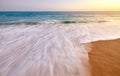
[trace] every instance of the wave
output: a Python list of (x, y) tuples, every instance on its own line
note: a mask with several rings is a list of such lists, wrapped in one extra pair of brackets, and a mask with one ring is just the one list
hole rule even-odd
[(90, 76), (90, 67), (89, 63), (88, 52), (90, 52), (91, 48), (91, 46), (90, 42), (100, 40), (104, 40), (120, 38), (120, 26), (118, 25), (108, 25), (82, 24), (83, 25), (77, 24), (69, 24), (69, 27), (64, 24), (43, 24), (40, 25), (30, 26), (23, 26), (25, 25), (19, 26), (10, 26), (6, 28), (2, 29), (0, 29), (0, 62), (1, 60), (0, 64), (0, 75), (7, 76), (7, 75), (12, 76)]
[(83, 20), (79, 21), (75, 20), (77, 21), (73, 20), (48, 20), (46, 21), (37, 21), (31, 22), (33, 21), (28, 22), (30, 21), (24, 22), (26, 21), (22, 21), (18, 22), (20, 21), (17, 21), (13, 22), (15, 21), (8, 22), (4, 22), (0, 23), (0, 25), (24, 25), (22, 24), (27, 25), (32, 25), (45, 24), (74, 24), (87, 23), (105, 23), (109, 21), (101, 20), (95, 21), (91, 21)]
[(74, 21), (61, 21), (61, 23), (65, 24), (76, 23), (78, 22)]

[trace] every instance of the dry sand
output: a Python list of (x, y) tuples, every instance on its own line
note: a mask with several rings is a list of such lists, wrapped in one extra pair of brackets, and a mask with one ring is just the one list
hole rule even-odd
[(100, 41), (95, 42), (91, 43), (93, 44), (92, 50), (89, 54), (91, 66), (92, 74), (92, 76), (120, 76), (120, 39), (116, 39), (116, 40)]

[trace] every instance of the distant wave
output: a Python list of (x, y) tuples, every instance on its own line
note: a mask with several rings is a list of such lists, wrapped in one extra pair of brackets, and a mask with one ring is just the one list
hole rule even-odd
[(109, 22), (104, 20), (92, 21), (69, 21), (65, 20), (67, 21), (61, 21), (61, 23), (65, 24), (78, 23), (102, 23)]
[(61, 21), (61, 23), (65, 24), (76, 23), (78, 22), (74, 21)]
[(102, 23), (109, 22), (104, 20), (92, 21), (85, 21), (87, 20), (83, 21), (76, 21), (72, 20), (74, 21), (70, 20), (64, 20), (60, 21), (54, 20), (49, 20), (47, 21), (42, 21), (38, 22), (40, 21), (36, 22), (23, 22), (25, 21), (21, 22), (10, 22), (0, 23), (0, 25), (19, 25), (23, 24), (26, 25), (32, 25), (45, 24), (74, 24), (87, 23)]

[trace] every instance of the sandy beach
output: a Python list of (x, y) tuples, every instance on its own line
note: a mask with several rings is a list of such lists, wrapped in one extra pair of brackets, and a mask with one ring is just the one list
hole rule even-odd
[(92, 43), (93, 47), (92, 45), (92, 50), (89, 54), (91, 66), (92, 74), (92, 76), (120, 76), (120, 39), (117, 39), (115, 40), (100, 41), (94, 42)]

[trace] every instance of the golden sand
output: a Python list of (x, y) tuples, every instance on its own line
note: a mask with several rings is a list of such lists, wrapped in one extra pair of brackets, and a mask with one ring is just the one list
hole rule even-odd
[(91, 43), (93, 44), (92, 50), (89, 54), (91, 66), (92, 74), (92, 76), (120, 76), (120, 39), (116, 39), (116, 40), (100, 41)]

